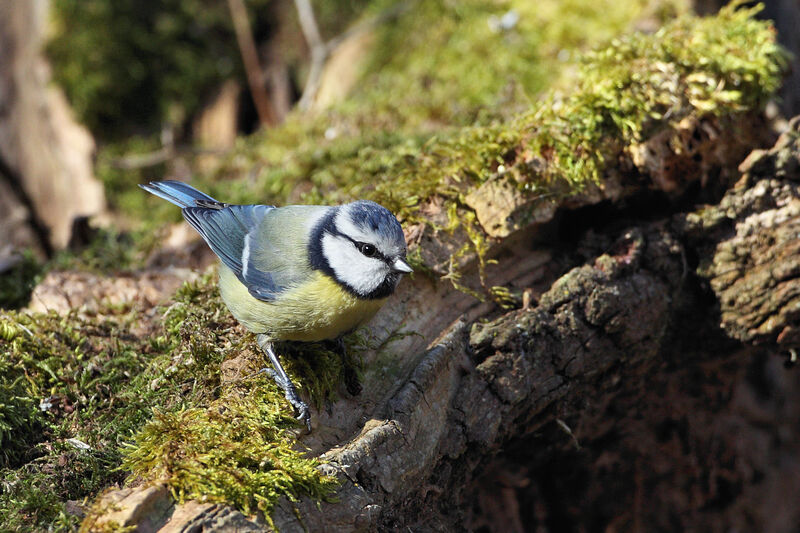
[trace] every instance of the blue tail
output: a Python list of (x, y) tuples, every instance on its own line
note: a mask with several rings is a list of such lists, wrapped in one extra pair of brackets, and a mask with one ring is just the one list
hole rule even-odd
[(140, 184), (139, 186), (149, 192), (182, 208), (192, 207), (196, 207), (198, 200), (205, 202), (220, 203), (220, 202), (200, 191), (180, 181), (168, 180), (166, 181), (158, 181), (147, 184)]

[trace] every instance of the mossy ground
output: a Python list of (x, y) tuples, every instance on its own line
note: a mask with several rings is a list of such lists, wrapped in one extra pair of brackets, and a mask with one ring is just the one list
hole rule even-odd
[[(281, 494), (293, 498), (303, 492), (322, 498), (334, 488), (334, 481), (324, 477), (315, 469), (316, 462), (298, 451), (292, 430), (298, 426), (279, 391), (266, 376), (257, 372), (267, 362), (256, 352), (238, 380), (222, 383), (221, 362), (249, 351), (255, 340), (233, 321), (219, 298), (214, 275), (209, 273), (198, 284), (187, 284), (177, 293), (173, 304), (146, 318), (141, 309), (107, 308), (94, 315), (28, 315), (15, 312), (0, 313), (0, 473), (3, 483), (0, 495), (0, 527), (10, 530), (45, 529), (52, 524), (58, 529), (73, 529), (79, 521), (65, 512), (65, 501), (89, 498), (111, 484), (140, 479), (167, 479), (178, 498), (191, 497), (234, 503), (244, 511), (268, 511)], [(341, 364), (316, 370), (332, 383), (340, 383)], [(315, 397), (324, 398), (332, 392), (319, 385)]]
[[(421, 8), (457, 20), (479, 12), (476, 32), (489, 15), (501, 15), (513, 7), (520, 12), (520, 26), (496, 36), (496, 51), (508, 40), (511, 56), (473, 66), (482, 78), (462, 87), (458, 68), (445, 66), (462, 47), (465, 55), (487, 52), (459, 40), (457, 26), (448, 22), (436, 27), (444, 54), (436, 61), (402, 62), (402, 54), (376, 54), (367, 76), (378, 76), (386, 64), (387, 79), (375, 81), (376, 96), (359, 93), (363, 108), (354, 100), (312, 118), (293, 116), (283, 127), (244, 139), (214, 174), (198, 175), (194, 183), (227, 201), (335, 203), (358, 197), (377, 200), (396, 212), (405, 223), (429, 224), (424, 211), (434, 197), (448, 216), (448, 223), (435, 229), (453, 231), (458, 225), (467, 226), (468, 248), (482, 252), (489, 241), (463, 197), (490, 179), (502, 175), (529, 197), (547, 196), (556, 201), (580, 192), (589, 183), (599, 183), (625, 147), (646, 138), (652, 127), (668, 127), (687, 115), (728, 117), (760, 107), (779, 85), (784, 58), (767, 23), (755, 20), (751, 9), (728, 9), (709, 19), (686, 17), (667, 24), (656, 34), (622, 37), (577, 62), (567, 97), (555, 93), (534, 103), (535, 94), (547, 85), (535, 72), (546, 55), (531, 42), (529, 12), (521, 2), (495, 3), (491, 9), (472, 3), (419, 3)], [(26, 315), (12, 312), (0, 316), (0, 429), (4, 482), (0, 500), (0, 523), (7, 529), (41, 528), (57, 519), (65, 528), (75, 524), (64, 512), (63, 501), (83, 498), (131, 474), (145, 479), (165, 477), (179, 496), (231, 502), (248, 511), (269, 509), (276, 493), (324, 495), (332, 487), (295, 448), (289, 429), (295, 425), (277, 390), (261, 375), (241, 382), (224, 382), (220, 364), (252, 348), (252, 338), (235, 325), (207, 281), (183, 290), (160, 320), (143, 320), (140, 309), (108, 309), (95, 316)], [(155, 175), (107, 176), (113, 203), (133, 218), (147, 218), (152, 226), (180, 218), (177, 210), (132, 188), (142, 178), (159, 178)], [(313, 368), (291, 367), (318, 380), (312, 387), (318, 403), (339, 379), (342, 366), (329, 352)], [(442, 84), (455, 85), (462, 96), (433, 98), (430, 108), (415, 99), (420, 90), (401, 83), (423, 83), (427, 75), (436, 95)], [(505, 82), (489, 83), (490, 77), (527, 79), (525, 97), (503, 100)], [(389, 32), (382, 38), (390, 44), (400, 37)], [(550, 44), (552, 57), (558, 59), (560, 47)], [(71, 438), (91, 446), (86, 451)], [(501, 71), (484, 70), (496, 63)], [(602, 19), (602, 8), (591, 16)], [(51, 407), (39, 408), (45, 398)]]
[[(663, 21), (687, 10), (685, 0), (581, 1), (544, 0), (534, 3), (523, 0), (441, 2), (434, 0), (411, 0), (396, 18), (376, 28), (373, 47), (364, 61), (356, 88), (341, 104), (312, 115), (293, 113), (282, 126), (242, 141), (217, 172), (208, 173), (196, 168), (194, 181), (204, 186), (211, 185), (233, 201), (284, 204), (288, 201), (335, 203), (353, 197), (349, 185), (363, 181), (362, 177), (402, 170), (406, 174), (425, 175), (407, 168), (417, 161), (410, 157), (441, 137), (455, 137), (454, 128), (501, 123), (530, 108), (543, 92), (575, 64), (573, 60), (582, 50), (599, 45), (627, 30), (637, 20)], [(152, 151), (159, 147), (156, 131), (150, 136), (103, 147), (99, 156), (98, 173), (106, 185), (110, 203), (134, 221), (146, 220), (149, 229), (180, 219), (175, 210), (143, 196), (136, 184), (171, 173), (166, 166), (122, 171), (112, 164), (119, 155)], [(362, 20), (378, 15), (397, 3), (392, 0), (363, 1)], [(341, 10), (341, 3), (352, 9), (353, 2), (315, 2), (323, 27), (325, 10)], [(517, 14), (517, 24), (502, 30), (489, 24), (510, 13)], [(456, 160), (470, 151), (449, 151)], [(342, 30), (332, 24), (327, 37)], [(237, 183), (216, 183), (230, 177)], [(307, 184), (314, 184), (313, 190), (304, 195)], [(422, 199), (425, 190), (411, 196)], [(357, 161), (368, 166), (362, 172)], [(181, 164), (192, 164), (191, 156)], [(434, 152), (430, 167), (438, 158)]]
[[(449, 95), (465, 109), (498, 109), (506, 112), (487, 120), (456, 113), (430, 133), (411, 116), (425, 106), (408, 104), (405, 118), (376, 119), (381, 113), (375, 95), (362, 95), (364, 109), (348, 110), (352, 103), (311, 118), (295, 115), (282, 127), (245, 138), (214, 173), (197, 176), (196, 183), (228, 201), (246, 203), (256, 198), (262, 203), (338, 203), (357, 198), (370, 198), (389, 207), (406, 223), (423, 220), (420, 210), (433, 197), (445, 198), (445, 212), (452, 206), (463, 209), (463, 196), (502, 170), (511, 170), (511, 176), (528, 194), (563, 197), (579, 193), (588, 182), (597, 182), (620, 149), (645, 137), (653, 125), (676, 124), (684, 116), (725, 116), (760, 107), (778, 88), (786, 61), (767, 23), (753, 19), (753, 9), (729, 9), (712, 18), (680, 17), (654, 34), (635, 33), (616, 39), (608, 46), (579, 57), (568, 97), (552, 93), (535, 103), (525, 99), (525, 106), (501, 106), (497, 86), (484, 89), (483, 106), (469, 95)], [(375, 83), (363, 83), (369, 87), (387, 85), (401, 66), (366, 75)], [(534, 68), (542, 62), (517, 55), (513, 68)], [(509, 80), (515, 76), (501, 69), (497, 71), (481, 72), (480, 77)], [(152, 209), (160, 201), (138, 196), (136, 208)], [(377, 121), (371, 127), (353, 118), (360, 113)], [(457, 19), (460, 12), (478, 8), (467, 3), (448, 15)], [(446, 45), (435, 65), (446, 65), (449, 51)], [(398, 95), (422, 93), (403, 86)], [(425, 9), (448, 10), (421, 2)], [(461, 86), (453, 78), (442, 84)], [(478, 19), (485, 25), (489, 10)], [(454, 40), (453, 29), (443, 34)], [(467, 56), (477, 51), (461, 50)], [(439, 76), (445, 74), (429, 65)], [(420, 120), (430, 126), (429, 117)]]
[(0, 314), (0, 346), (2, 370), (0, 374), (0, 418), (3, 424), (0, 436), (3, 489), (0, 493), (0, 524), (6, 529), (45, 528), (55, 521), (61, 527), (74, 526), (75, 519), (65, 513), (64, 503), (69, 499), (80, 500), (123, 478), (125, 474), (111, 471), (120, 461), (119, 445), (135, 427), (147, 419), (147, 402), (154, 396), (144, 388), (135, 394), (129, 389), (131, 378), (145, 368), (151, 350), (147, 343), (138, 341), (125, 334), (125, 327), (134, 319), (121, 309), (104, 316), (54, 315), (29, 316), (13, 312)]

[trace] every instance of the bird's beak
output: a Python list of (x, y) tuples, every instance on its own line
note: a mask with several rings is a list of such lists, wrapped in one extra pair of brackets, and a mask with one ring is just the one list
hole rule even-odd
[(397, 272), (406, 273), (410, 273), (414, 270), (408, 265), (406, 261), (401, 258), (397, 258), (392, 265), (392, 269)]

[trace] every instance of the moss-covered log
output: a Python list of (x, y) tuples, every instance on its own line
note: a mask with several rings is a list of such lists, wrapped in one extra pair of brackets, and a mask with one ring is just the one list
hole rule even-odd
[[(790, 359), (800, 346), (796, 336), (778, 333), (764, 349), (764, 337), (741, 335), (769, 323), (776, 332), (796, 331), (800, 317), (792, 300), (782, 296), (800, 291), (796, 254), (771, 254), (780, 284), (758, 314), (743, 310), (732, 320), (725, 290), (710, 270), (742, 232), (780, 251), (786, 223), (754, 225), (755, 220), (774, 221), (800, 201), (800, 122), (799, 118), (772, 150), (752, 155), (740, 182), (717, 204), (689, 214), (665, 214), (653, 222), (632, 221), (628, 229), (591, 232), (572, 244), (584, 259), (563, 274), (544, 275), (540, 283), (549, 286), (533, 305), (480, 322), (456, 321), (388, 395), (369, 412), (356, 435), (345, 437), (322, 455), (324, 471), (340, 479), (335, 499), (321, 504), (312, 498), (280, 502), (272, 518), (280, 531), (369, 531), (377, 529), (448, 530), (486, 527), (491, 531), (526, 530), (539, 526), (549, 530), (610, 524), (620, 528), (726, 530), (733, 527), (782, 530), (800, 518), (794, 505), (779, 506), (771, 513), (751, 512), (768, 498), (781, 498), (787, 489), (784, 467), (794, 472), (800, 465), (795, 458), (776, 469), (777, 454), (797, 458), (798, 442), (787, 435), (767, 446), (763, 441), (800, 423), (798, 375), (781, 369), (779, 353)], [(231, 524), (258, 532), (268, 525), (221, 506), (193, 503), (173, 510), (183, 526), (222, 531)], [(762, 276), (747, 253), (726, 259), (726, 272), (737, 272), (736, 282)], [(319, 426), (306, 442), (312, 442), (327, 430)], [(332, 409), (341, 410), (351, 402), (340, 400)], [(791, 225), (796, 217), (782, 218)]]
[[(715, 279), (726, 274), (707, 267), (749, 260), (745, 244), (731, 244), (738, 252), (713, 260), (730, 235), (721, 230), (756, 207), (723, 210), (703, 227), (711, 208), (688, 216), (680, 213), (701, 198), (717, 199), (738, 177), (737, 166), (748, 152), (772, 136), (759, 110), (778, 86), (785, 59), (767, 24), (753, 20), (751, 10), (731, 8), (711, 19), (681, 18), (654, 34), (624, 38), (584, 59), (571, 93), (547, 98), (528, 112), (432, 136), (322, 137), (317, 121), (305, 130), (296, 122), (248, 141), (220, 173), (241, 178), (255, 165), (254, 179), (212, 184), (213, 193), (227, 200), (281, 200), (303, 189), (305, 200), (334, 202), (354, 196), (377, 199), (403, 218), (418, 275), (404, 284), (366, 331), (347, 339), (360, 361), (361, 394), (351, 397), (343, 383), (354, 370), (326, 345), (283, 347), (288, 366), (315, 405), (311, 435), (299, 435), (281, 394), (256, 372), (264, 363), (252, 341), (222, 307), (210, 278), (181, 290), (176, 302), (158, 312), (106, 306), (58, 318), (4, 315), (2, 337), (14, 363), (0, 390), (11, 409), (6, 435), (24, 435), (21, 444), (78, 438), (95, 453), (111, 449), (135, 488), (99, 497), (83, 525), (86, 531), (140, 523), (138, 516), (159, 516), (148, 528), (266, 528), (350, 531), (408, 526), (413, 529), (559, 527), (697, 527), (723, 517), (731, 526), (743, 524), (734, 514), (704, 514), (708, 508), (746, 506), (738, 497), (768, 477), (731, 470), (731, 460), (715, 457), (716, 446), (735, 456), (729, 440), (718, 444), (706, 430), (715, 411), (731, 413), (731, 397), (747, 364), (760, 373), (772, 367), (740, 320), (773, 318), (769, 307), (733, 316), (720, 329), (717, 302), (729, 311), (738, 309)], [(793, 272), (789, 264), (781, 274), (761, 277), (783, 282), (776, 325), (763, 338), (794, 350)], [(98, 369), (122, 369), (132, 377), (98, 389), (98, 396), (125, 399), (125, 410), (98, 402), (81, 387), (99, 387), (88, 361)], [(17, 447), (3, 474), (13, 481), (20, 463), (60, 464), (61, 449), (38, 449), (33, 459)], [(116, 345), (92, 326), (105, 319), (123, 333)], [(782, 196), (765, 207), (791, 204), (791, 177), (778, 177)], [(27, 502), (46, 474), (11, 495)], [(773, 256), (790, 258), (791, 244), (778, 240)], [(37, 410), (27, 399), (45, 396), (58, 402)], [(792, 160), (777, 148), (762, 161)], [(64, 366), (53, 353), (66, 351), (72, 355)], [(90, 472), (102, 470), (75, 453)], [(746, 463), (755, 465), (754, 456), (736, 450)], [(125, 513), (123, 501), (139, 502)], [(72, 376), (87, 376), (78, 388)]]

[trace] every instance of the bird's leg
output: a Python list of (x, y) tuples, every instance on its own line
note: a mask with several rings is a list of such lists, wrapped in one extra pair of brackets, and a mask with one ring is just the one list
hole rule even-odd
[(343, 337), (338, 337), (336, 341), (340, 350), (340, 354), (342, 359), (344, 379), (346, 388), (349, 394), (353, 396), (357, 396), (362, 392), (362, 387), (359, 381), (357, 373), (353, 367), (352, 361), (348, 358), (347, 349)]
[(257, 337), (257, 342), (259, 346), (269, 358), (274, 368), (275, 369), (262, 369), (262, 371), (268, 373), (279, 387), (283, 390), (286, 398), (289, 402), (298, 412), (298, 420), (305, 423), (310, 433), (311, 429), (310, 411), (306, 403), (301, 400), (295, 387), (286, 373), (272, 348), (272, 343), (268, 336), (260, 333)]

